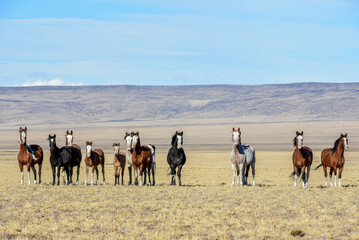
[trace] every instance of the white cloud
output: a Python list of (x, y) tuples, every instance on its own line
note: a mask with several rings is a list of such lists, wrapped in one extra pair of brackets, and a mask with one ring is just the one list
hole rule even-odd
[(66, 82), (64, 81), (60, 78), (54, 78), (56, 79), (49, 80), (45, 80), (41, 79), (37, 80), (34, 82), (27, 82), (24, 84), (19, 85), (21, 86), (75, 86), (82, 85), (82, 83), (78, 83)]

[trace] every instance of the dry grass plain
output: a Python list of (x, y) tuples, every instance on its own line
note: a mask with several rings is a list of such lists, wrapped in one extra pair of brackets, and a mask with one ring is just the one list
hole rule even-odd
[[(99, 186), (83, 186), (84, 178), (84, 164), (81, 169), (79, 186), (50, 186), (52, 179), (49, 161), (49, 154), (46, 147), (43, 171), (43, 181), (42, 185), (19, 186), (20, 175), (18, 165), (14, 160), (18, 150), (0, 150), (0, 239), (186, 239), (299, 239), (290, 234), (292, 230), (301, 230), (305, 234), (301, 239), (359, 239), (359, 161), (359, 152), (350, 151), (346, 153), (347, 162), (343, 174), (342, 182), (345, 187), (323, 188), (324, 179), (322, 169), (310, 173), (309, 189), (293, 188), (293, 181), (287, 177), (291, 172), (291, 152), (257, 151), (256, 187), (230, 187), (232, 174), (229, 159), (230, 151), (215, 152), (187, 151), (188, 160), (182, 172), (182, 187), (169, 186), (170, 178), (167, 174), (166, 152), (157, 152), (157, 163), (156, 186), (113, 186), (114, 182), (111, 151), (106, 151), (106, 174), (107, 184)], [(315, 152), (314, 167), (319, 164), (319, 152)], [(125, 183), (128, 179), (128, 172), (125, 172)], [(250, 173), (249, 182), (252, 178)]]

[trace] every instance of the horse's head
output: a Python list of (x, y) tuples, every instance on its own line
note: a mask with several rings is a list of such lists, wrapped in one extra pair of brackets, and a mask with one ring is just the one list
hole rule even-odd
[(117, 154), (119, 154), (120, 150), (120, 143), (113, 143), (114, 152), (115, 156)]
[(172, 138), (172, 146), (173, 146), (177, 145), (177, 149), (181, 149), (183, 144), (183, 131), (176, 131), (175, 135)]
[(71, 129), (71, 132), (67, 130), (65, 137), (66, 137), (66, 145), (68, 146), (72, 146), (73, 144), (73, 139), (74, 139), (73, 135), (73, 131)]
[(20, 136), (19, 137), (19, 142), (25, 144), (26, 144), (27, 134), (27, 127), (24, 128), (20, 127), (19, 132)]
[(348, 140), (347, 133), (343, 134), (341, 134), (341, 138), (343, 142), (344, 146), (344, 150), (347, 150), (349, 148), (348, 144)]
[(54, 150), (56, 146), (56, 135), (55, 133), (52, 137), (49, 133), (49, 137), (48, 138), (50, 151), (54, 151)]
[(127, 149), (129, 152), (132, 148), (132, 142), (134, 133), (132, 132), (130, 133), (126, 132), (124, 139), (126, 142)]
[(241, 132), (239, 127), (238, 130), (234, 130), (236, 129), (234, 127), (232, 130), (232, 143), (233, 141), (235, 146), (236, 146), (240, 144), (241, 142)]
[(297, 131), (296, 133), (296, 137), (294, 138), (293, 143), (294, 147), (298, 147), (296, 148), (301, 149), (303, 145), (303, 130), (301, 133)]
[(87, 157), (91, 157), (92, 147), (92, 142), (86, 141), (86, 155)]
[(133, 132), (132, 143), (132, 149), (136, 148), (136, 145), (141, 143), (140, 142), (139, 132), (138, 131), (134, 133)]

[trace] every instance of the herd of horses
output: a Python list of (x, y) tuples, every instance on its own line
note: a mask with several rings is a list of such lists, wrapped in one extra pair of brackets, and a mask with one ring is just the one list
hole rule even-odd
[[(127, 165), (129, 173), (129, 185), (132, 184), (132, 168), (134, 172), (134, 185), (146, 185), (147, 173), (148, 175), (148, 185), (155, 185), (155, 171), (156, 167), (155, 156), (156, 149), (154, 145), (141, 145), (139, 132), (126, 133), (124, 139), (126, 142), (127, 150), (125, 153), (120, 151), (120, 143), (113, 143), (114, 153), (114, 161), (115, 185), (120, 185), (120, 175), (122, 175), (121, 182), (123, 186), (123, 181), (125, 165)], [(56, 167), (57, 169), (57, 185), (60, 185), (60, 173), (63, 172), (64, 182), (67, 186), (72, 184), (73, 167), (77, 167), (77, 180), (76, 184), (79, 184), (79, 180), (80, 166), (82, 158), (81, 149), (79, 145), (73, 143), (73, 131), (67, 131), (65, 136), (66, 145), (61, 148), (57, 147), (56, 138), (56, 133), (52, 137), (50, 133), (48, 137), (50, 152), (50, 160), (53, 176), (53, 186), (56, 182)], [(21, 184), (24, 184), (24, 173), (23, 169), (24, 165), (27, 167), (28, 183), (30, 186), (30, 167), (33, 171), (35, 185), (37, 182), (37, 176), (35, 166), (37, 163), (39, 167), (39, 185), (41, 182), (41, 172), (43, 160), (43, 149), (38, 145), (27, 145), (27, 127), (24, 128), (20, 127), (19, 132), (19, 137), (20, 149), (18, 155), (18, 159), (21, 175)], [(176, 170), (177, 168), (178, 185), (181, 186), (181, 173), (182, 167), (186, 162), (186, 158), (185, 153), (182, 147), (183, 143), (183, 132), (178, 131), (172, 136), (171, 147), (168, 152), (167, 161), (171, 170), (172, 178), (171, 185), (175, 185)], [(86, 175), (84, 185), (87, 185), (88, 174), (91, 167), (91, 180), (90, 185), (94, 185), (94, 175), (95, 169), (97, 174), (96, 184), (99, 185), (99, 172), (98, 167), (100, 164), (103, 177), (103, 184), (106, 184), (104, 167), (105, 163), (105, 156), (103, 150), (99, 149), (92, 149), (93, 142), (86, 141), (86, 155), (84, 161), (86, 165)], [(66, 181), (64, 175), (66, 171)], [(151, 179), (151, 172), (152, 174), (152, 182)]]
[[(126, 152), (120, 152), (120, 143), (113, 143), (114, 153), (114, 161), (115, 185), (120, 185), (120, 174), (122, 186), (125, 167), (127, 165), (129, 176), (129, 180), (128, 184), (132, 185), (132, 168), (134, 172), (134, 185), (146, 185), (146, 180), (148, 175), (148, 185), (155, 185), (155, 171), (156, 167), (155, 156), (156, 149), (154, 145), (141, 145), (139, 132), (126, 132), (124, 139), (126, 142)], [(57, 169), (57, 185), (60, 185), (60, 172), (63, 171), (64, 183), (68, 185), (72, 184), (73, 167), (77, 167), (77, 185), (79, 182), (79, 171), (82, 158), (81, 149), (79, 145), (73, 143), (73, 130), (65, 132), (66, 145), (60, 148), (56, 145), (56, 134), (48, 136), (50, 151), (50, 160), (53, 176), (53, 186), (56, 182), (56, 167)], [(252, 186), (255, 186), (255, 167), (256, 159), (254, 146), (242, 144), (240, 127), (239, 129), (232, 128), (232, 139), (233, 145), (231, 155), (231, 163), (233, 172), (232, 187), (234, 186), (237, 175), (237, 185), (248, 185), (247, 181), (249, 169), (252, 168), (253, 181)], [(333, 186), (332, 177), (334, 171), (334, 187), (337, 183), (337, 172), (339, 180), (338, 185), (341, 186), (341, 176), (345, 161), (344, 152), (348, 147), (348, 138), (346, 133), (341, 135), (335, 142), (333, 148), (327, 148), (322, 151), (321, 156), (321, 164), (315, 168), (317, 169), (322, 166), (324, 171), (325, 181), (325, 186), (328, 186), (327, 177), (327, 170), (328, 166), (330, 170), (330, 186)], [(20, 127), (19, 134), (20, 150), (18, 154), (18, 160), (21, 173), (21, 184), (24, 184), (24, 175), (23, 168), (26, 164), (28, 177), (28, 183), (30, 186), (30, 167), (33, 171), (35, 185), (37, 181), (35, 165), (38, 164), (38, 169), (39, 183), (41, 183), (41, 173), (43, 158), (43, 149), (38, 145), (27, 145), (27, 127), (24, 128)], [(307, 188), (311, 167), (313, 160), (313, 151), (308, 147), (303, 145), (303, 132), (297, 132), (293, 140), (294, 150), (292, 157), (293, 165), (293, 171), (291, 175), (294, 179), (294, 187), (297, 187), (297, 179), (299, 175), (302, 182), (303, 188)], [(167, 155), (167, 162), (169, 166), (171, 178), (171, 185), (176, 185), (176, 170), (177, 168), (178, 185), (181, 186), (181, 173), (183, 165), (186, 163), (186, 156), (183, 147), (183, 132), (176, 131), (171, 140), (171, 146)], [(99, 184), (99, 172), (98, 167), (100, 164), (103, 177), (103, 184), (105, 184), (105, 172), (104, 170), (105, 158), (104, 152), (100, 149), (92, 149), (93, 142), (87, 141), (85, 161), (86, 167), (86, 175), (84, 184), (87, 185), (89, 169), (91, 168), (91, 180), (90, 184), (94, 185), (94, 175), (95, 169), (97, 175), (96, 184)], [(66, 171), (66, 181), (64, 176)]]

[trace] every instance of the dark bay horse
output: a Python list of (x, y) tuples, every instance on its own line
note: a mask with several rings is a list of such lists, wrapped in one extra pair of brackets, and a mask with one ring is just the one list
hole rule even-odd
[(183, 147), (182, 148), (183, 142), (183, 131), (176, 131), (176, 133), (172, 136), (171, 145), (172, 147), (169, 149), (167, 157), (167, 162), (170, 166), (172, 179), (171, 180), (171, 185), (176, 185), (175, 177), (176, 175), (176, 168), (178, 168), (177, 172), (178, 180), (178, 185), (181, 186), (181, 171), (183, 166), (186, 162), (186, 156)]
[[(296, 187), (297, 183), (297, 176), (301, 175), (301, 178), (303, 182), (303, 188), (307, 188), (308, 184), (309, 175), (313, 158), (313, 154), (311, 149), (309, 147), (303, 146), (303, 130), (301, 133), (297, 131), (296, 136), (293, 140), (293, 144), (295, 148), (295, 149), (292, 155), (293, 165), (294, 170), (291, 176), (294, 176), (295, 180), (294, 181), (294, 187)], [(305, 170), (307, 167), (307, 175), (305, 171)]]
[[(140, 180), (139, 185), (142, 186), (142, 178), (143, 174), (146, 170), (147, 168), (148, 172), (149, 185), (151, 185), (150, 174), (153, 167), (153, 162), (154, 150), (155, 150), (153, 145), (150, 145), (153, 147), (145, 146), (141, 146), (139, 132), (137, 132), (133, 134), (132, 145), (133, 151), (132, 156), (132, 160), (135, 176), (135, 185), (137, 181), (138, 183), (138, 175), (140, 176)], [(146, 173), (145, 175), (144, 184), (146, 184)], [(153, 174), (153, 179), (154, 177), (154, 171)]]
[(49, 158), (53, 176), (53, 185), (55, 185), (56, 179), (56, 167), (58, 167), (59, 163), (60, 152), (60, 148), (57, 147), (56, 142), (56, 135), (55, 133), (52, 137), (49, 133), (48, 141), (49, 141), (50, 154), (50, 158)]
[(90, 166), (92, 168), (91, 175), (91, 186), (93, 185), (94, 177), (94, 170), (96, 170), (97, 178), (96, 184), (98, 185), (99, 183), (99, 176), (98, 165), (101, 165), (103, 177), (103, 185), (105, 185), (105, 173), (104, 169), (105, 159), (104, 152), (100, 149), (93, 149), (92, 146), (92, 142), (91, 142), (86, 141), (86, 155), (85, 159), (86, 167), (86, 176), (84, 185), (86, 186), (87, 184), (88, 174)]
[(321, 156), (321, 164), (315, 168), (317, 169), (321, 166), (323, 166), (324, 173), (325, 179), (325, 186), (327, 186), (327, 167), (331, 168), (330, 169), (330, 186), (333, 186), (332, 179), (332, 177), (333, 171), (335, 176), (334, 186), (336, 186), (337, 174), (337, 169), (339, 172), (339, 181), (338, 185), (341, 186), (341, 176), (343, 169), (345, 161), (344, 155), (344, 151), (348, 149), (348, 142), (347, 133), (343, 134), (341, 134), (341, 136), (336, 140), (333, 148), (327, 148), (322, 151)]
[(65, 136), (66, 140), (66, 146), (70, 146), (74, 147), (73, 151), (75, 155), (76, 159), (78, 163), (76, 166), (77, 166), (77, 180), (76, 184), (79, 184), (80, 165), (81, 164), (82, 156), (81, 149), (79, 145), (73, 143), (74, 138), (73, 135), (73, 131), (71, 130), (70, 132), (68, 129)]
[(21, 126), (19, 130), (20, 135), (19, 137), (20, 149), (18, 154), (17, 157), (21, 173), (21, 185), (23, 184), (24, 180), (23, 166), (25, 165), (27, 166), (28, 184), (29, 186), (30, 184), (30, 167), (33, 171), (34, 177), (34, 184), (36, 184), (36, 173), (35, 164), (38, 164), (39, 168), (39, 185), (41, 182), (41, 173), (43, 158), (43, 152), (42, 148), (38, 145), (27, 145), (27, 127), (24, 128), (24, 130)]
[(123, 185), (124, 169), (125, 169), (126, 159), (126, 154), (122, 152), (120, 152), (120, 143), (113, 143), (114, 153), (114, 162), (115, 180), (115, 186), (118, 185), (120, 185), (119, 180), (120, 176), (120, 172), (122, 174), (121, 183), (121, 185)]

